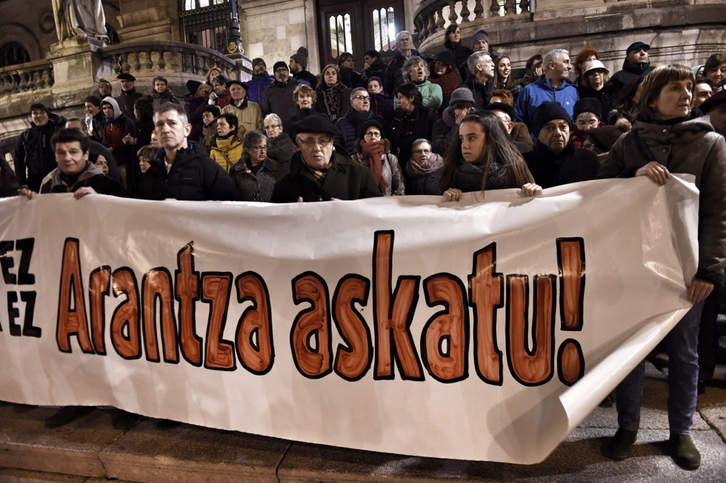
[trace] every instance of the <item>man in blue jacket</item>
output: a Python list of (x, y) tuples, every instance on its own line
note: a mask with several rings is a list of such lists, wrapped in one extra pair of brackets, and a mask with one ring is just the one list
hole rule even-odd
[(519, 95), (515, 104), (515, 111), (519, 120), (525, 123), (533, 134), (533, 115), (538, 106), (546, 101), (558, 102), (563, 107), (571, 118), (574, 114), (574, 106), (579, 98), (577, 90), (567, 78), (572, 67), (568, 51), (563, 49), (555, 49), (546, 53), (543, 59), (543, 66), (545, 77), (527, 85)]
[(253, 74), (252, 79), (247, 82), (249, 88), (247, 94), (249, 100), (259, 105), (262, 103), (262, 94), (265, 88), (271, 84), (275, 79), (267, 72), (266, 63), (263, 58), (256, 58), (252, 60), (253, 68)]

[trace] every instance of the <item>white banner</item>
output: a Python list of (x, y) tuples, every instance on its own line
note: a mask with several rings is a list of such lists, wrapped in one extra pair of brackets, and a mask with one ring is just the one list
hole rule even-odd
[(31, 200), (17, 198), (0, 201), (2, 292), (0, 296), (0, 400), (41, 405), (110, 405), (143, 415), (306, 442), (420, 456), (523, 463), (541, 462), (689, 309), (684, 290), (697, 265), (697, 191), (693, 185), (675, 177), (662, 188), (644, 178), (587, 182), (549, 189), (540, 199), (521, 198), (514, 189), (470, 194), (460, 203), (422, 196), (282, 205), (129, 200), (93, 195), (76, 200), (70, 195), (41, 195)]

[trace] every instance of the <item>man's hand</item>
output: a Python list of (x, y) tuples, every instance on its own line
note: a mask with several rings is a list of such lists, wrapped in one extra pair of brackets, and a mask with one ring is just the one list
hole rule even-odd
[(79, 199), (89, 194), (97, 194), (97, 193), (93, 188), (89, 187), (82, 187), (75, 191), (73, 195), (75, 199)]
[(19, 196), (24, 196), (31, 200), (36, 193), (26, 187), (23, 187), (17, 191)]
[(694, 279), (691, 283), (688, 289), (687, 297), (690, 302), (695, 305), (702, 301), (710, 295), (714, 288), (714, 284), (700, 279)]

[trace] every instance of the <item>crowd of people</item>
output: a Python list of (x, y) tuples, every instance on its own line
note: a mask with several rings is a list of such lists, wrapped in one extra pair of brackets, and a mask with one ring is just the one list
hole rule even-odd
[[(673, 172), (694, 173), (701, 198), (699, 212), (699, 268), (687, 291), (693, 307), (665, 340), (669, 358), (669, 414), (674, 461), (686, 469), (696, 469), (701, 457), (690, 435), (699, 386), (713, 371), (714, 341), (698, 334), (708, 334), (716, 319), (711, 308), (723, 292), (726, 250), (726, 55), (715, 53), (702, 66), (650, 65), (648, 43), (634, 42), (626, 49), (622, 69), (610, 75), (596, 48), (586, 47), (571, 59), (568, 50), (556, 49), (527, 59), (525, 76), (515, 80), (510, 56), (496, 54), (485, 31), (475, 32), (468, 47), (462, 44), (460, 27), (450, 24), (443, 48), (431, 58), (419, 54), (408, 31), (398, 32), (394, 58), (386, 64), (374, 49), (364, 52), (364, 72), (355, 72), (352, 54), (341, 54), (337, 63), (326, 64), (318, 77), (308, 71), (308, 50), (302, 47), (286, 61), (275, 61), (270, 74), (265, 59), (253, 59), (253, 77), (247, 82), (226, 78), (219, 69), (211, 69), (203, 82), (189, 79), (184, 99), (176, 98), (163, 77), (156, 77), (150, 94), (137, 93), (133, 73), (120, 73), (121, 94), (114, 99), (109, 80), (98, 82), (98, 94), (85, 98), (85, 118), (62, 119), (41, 103), (30, 105), (31, 127), (18, 138), (13, 169), (0, 159), (2, 195), (73, 191), (77, 198), (93, 193), (153, 199), (258, 201), (278, 203), (409, 195), (438, 195), (451, 202), (461, 201), (463, 193), (517, 187), (523, 196), (537, 196), (544, 188), (597, 178), (645, 176), (662, 186)], [(620, 427), (607, 449), (614, 459), (626, 458), (637, 436), (644, 370), (642, 364), (619, 386), (616, 397)]]

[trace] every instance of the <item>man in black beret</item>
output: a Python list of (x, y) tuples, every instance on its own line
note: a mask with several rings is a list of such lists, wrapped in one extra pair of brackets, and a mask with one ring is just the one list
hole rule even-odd
[(568, 113), (559, 103), (552, 101), (544, 101), (533, 113), (532, 130), (537, 136), (537, 140), (533, 150), (523, 155), (526, 162), (537, 184), (545, 188), (576, 182), (594, 179), (597, 175), (600, 168), (600, 164), (596, 155), (590, 151), (574, 148), (570, 140), (570, 131), (571, 119)]
[(335, 136), (340, 136), (340, 132), (335, 126), (322, 116), (311, 116), (292, 125), (298, 150), (290, 160), (290, 171), (275, 184), (271, 200), (274, 203), (325, 201), (336, 199), (354, 200), (382, 195), (368, 168), (352, 160), (343, 149), (337, 150), (334, 142)]
[(120, 73), (117, 77), (121, 85), (121, 94), (116, 98), (115, 98), (118, 103), (123, 115), (131, 119), (135, 119), (134, 112), (135, 101), (144, 96), (142, 94), (137, 92), (135, 88), (135, 83), (136, 79), (131, 73)]
[(700, 109), (703, 114), (708, 116), (716, 132), (726, 137), (726, 90), (722, 89), (700, 105)]

